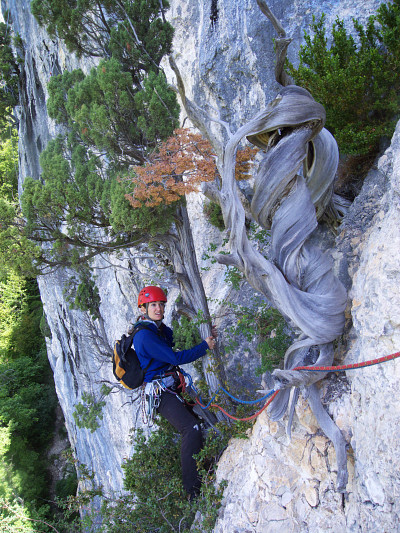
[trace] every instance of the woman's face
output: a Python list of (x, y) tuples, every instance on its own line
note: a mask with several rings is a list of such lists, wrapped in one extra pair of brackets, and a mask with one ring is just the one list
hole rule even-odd
[(154, 302), (149, 302), (148, 307), (147, 314), (151, 320), (162, 320), (164, 315), (165, 304), (166, 303), (161, 301), (158, 301)]

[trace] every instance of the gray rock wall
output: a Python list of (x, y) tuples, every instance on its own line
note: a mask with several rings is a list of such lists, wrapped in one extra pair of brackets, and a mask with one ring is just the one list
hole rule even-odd
[[(247, 440), (234, 440), (228, 448), (219, 463), (218, 480), (229, 480), (215, 533), (242, 532), (293, 532), (316, 533), (398, 531), (400, 482), (398, 469), (400, 410), (397, 393), (400, 375), (400, 362), (397, 358), (379, 365), (350, 370), (338, 375), (331, 374), (321, 385), (321, 394), (331, 415), (342, 431), (349, 445), (348, 454), (349, 480), (345, 496), (335, 492), (336, 460), (332, 445), (321, 433), (304, 397), (297, 404), (292, 439), (288, 439), (285, 430), (286, 418), (281, 422), (271, 422), (266, 414), (260, 415)], [(353, 280), (348, 311), (354, 325), (349, 333), (349, 345), (342, 364), (357, 363), (396, 353), (400, 347), (399, 284), (399, 227), (400, 123), (390, 146), (366, 179), (361, 193), (354, 203), (340, 230), (335, 255), (344, 279)]]
[[(326, 379), (321, 391), (329, 403), (329, 410), (349, 442), (349, 494), (343, 498), (335, 492), (335, 459), (331, 444), (320, 433), (304, 399), (298, 403), (292, 441), (287, 440), (283, 423), (270, 422), (265, 414), (259, 417), (248, 441), (233, 441), (222, 459), (218, 476), (229, 480), (216, 531), (232, 532), (307, 531), (388, 531), (397, 527), (399, 489), (396, 459), (398, 455), (396, 387), (399, 369), (397, 361), (381, 366)], [(135, 315), (135, 303), (140, 279), (123, 268), (108, 268), (99, 260), (96, 271), (101, 300), (102, 321), (90, 322), (83, 312), (69, 310), (62, 290), (71, 272), (60, 271), (40, 279), (40, 290), (52, 336), (48, 341), (48, 353), (70, 439), (79, 460), (95, 471), (97, 481), (111, 494), (122, 489), (121, 460), (132, 452), (129, 429), (141, 424), (138, 400), (130, 393), (113, 394), (108, 398), (100, 428), (94, 433), (77, 428), (72, 413), (83, 392), (97, 392), (103, 380), (111, 380), (111, 368), (105, 357), (97, 355), (96, 342), (106, 349)], [(211, 0), (193, 2), (171, 1), (171, 10), (166, 14), (176, 28), (174, 52), (191, 97), (202, 105), (209, 105), (219, 110), (221, 118), (230, 122), (234, 130), (273, 97), (278, 89), (273, 74), (272, 26), (260, 13), (255, 0), (217, 1), (218, 16), (213, 25), (210, 20)], [(399, 347), (398, 284), (398, 168), (399, 138), (397, 133), (390, 148), (372, 174), (343, 224), (334, 255), (340, 277), (352, 291), (350, 309), (354, 321), (347, 361), (362, 360), (394, 352)], [(40, 177), (39, 153), (58, 129), (46, 116), (47, 84), (52, 74), (79, 66), (87, 70), (93, 65), (79, 62), (59, 42), (50, 39), (29, 14), (29, 0), (2, 0), (2, 9), (10, 9), (14, 31), (22, 36), (26, 49), (24, 71), (25, 83), (20, 112), (20, 184), (27, 176)], [(269, 5), (293, 39), (289, 55), (294, 62), (304, 30), (314, 15), (326, 12), (329, 23), (339, 16), (351, 27), (351, 16), (365, 19), (381, 2), (341, 0), (314, 2), (273, 0)], [(223, 268), (200, 258), (210, 242), (220, 242), (222, 236), (203, 220), (201, 196), (191, 195), (189, 208), (200, 265), (211, 269), (203, 272), (207, 295), (211, 298), (231, 298), (223, 279)], [(257, 361), (242, 345), (236, 356), (254, 369)], [(127, 260), (108, 259), (127, 268)], [(248, 296), (245, 289), (236, 298), (244, 299)]]
[[(217, 0), (218, 18), (213, 25), (210, 19), (212, 0), (200, 2), (183, 2), (179, 0), (172, 0), (170, 9), (167, 13), (167, 17), (175, 28), (174, 52), (178, 66), (181, 70), (188, 89), (188, 96), (196, 101), (213, 107), (219, 110), (221, 118), (230, 123), (233, 129), (237, 128), (256, 113), (275, 96), (280, 87), (274, 79), (274, 56), (273, 40), (276, 36), (272, 26), (260, 11), (256, 0)], [(382, 3), (378, 0), (337, 0), (333, 1), (271, 0), (267, 3), (275, 15), (281, 22), (288, 36), (294, 39), (288, 50), (288, 58), (296, 65), (299, 47), (302, 43), (304, 30), (310, 26), (313, 14), (318, 19), (325, 12), (327, 24), (331, 25), (338, 16), (344, 20), (347, 28), (352, 29), (352, 17), (356, 17), (363, 22)]]

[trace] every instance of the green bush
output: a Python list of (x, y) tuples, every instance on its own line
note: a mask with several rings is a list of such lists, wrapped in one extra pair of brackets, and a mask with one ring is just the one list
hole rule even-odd
[(256, 337), (258, 338), (257, 351), (260, 355), (261, 359), (260, 367), (257, 370), (257, 374), (261, 375), (264, 371), (271, 371), (283, 362), (285, 352), (290, 343), (290, 337), (288, 334), (286, 322), (280, 313), (260, 299), (257, 298), (252, 301), (250, 306), (243, 306), (230, 303), (229, 306), (236, 317), (235, 325), (230, 328), (227, 333), (231, 341), (226, 344), (226, 350), (228, 353), (236, 348), (238, 344), (235, 338), (241, 334), (249, 343)]
[(275, 308), (263, 308), (257, 321), (257, 333), (260, 339), (257, 349), (261, 356), (261, 364), (256, 373), (260, 375), (266, 371), (270, 371), (282, 364), (285, 353), (290, 344), (290, 338), (287, 332), (287, 326), (285, 321), (281, 314)]
[(203, 211), (207, 219), (210, 223), (221, 231), (225, 230), (225, 225), (222, 213), (222, 210), (219, 204), (215, 202), (209, 202), (204, 204)]
[(175, 349), (180, 350), (190, 349), (192, 347), (200, 343), (202, 339), (201, 338), (199, 333), (197, 321), (190, 320), (187, 316), (182, 316), (179, 321), (174, 319), (172, 322), (172, 326), (174, 333), (174, 337)]
[(100, 426), (100, 422), (103, 418), (103, 408), (107, 403), (103, 400), (97, 400), (94, 395), (84, 392), (82, 395), (82, 403), (76, 404), (73, 415), (76, 425), (80, 428), (85, 428), (90, 429), (93, 434)]
[(93, 319), (98, 319), (100, 315), (99, 309), (101, 301), (99, 291), (96, 285), (95, 280), (92, 276), (89, 268), (83, 268), (79, 270), (78, 277), (72, 276), (68, 281), (63, 289), (63, 293), (70, 309), (78, 309), (82, 311), (88, 311)]
[(70, 496), (74, 496), (76, 493), (78, 484), (77, 475), (75, 471), (69, 473), (64, 477), (56, 482), (56, 486), (55, 490), (57, 498), (64, 499), (68, 498)]
[(333, 26), (331, 37), (327, 38), (324, 15), (318, 20), (313, 17), (312, 33), (304, 35), (306, 44), (300, 49), (300, 62), (297, 68), (290, 64), (289, 71), (296, 83), (308, 89), (316, 100), (323, 104), (327, 113), (326, 125), (335, 137), (342, 152), (347, 154), (356, 155), (377, 152), (381, 138), (392, 135), (399, 114), (400, 82), (400, 0), (394, 0), (393, 3), (382, 4), (375, 15), (369, 17), (366, 28), (353, 18), (355, 37), (347, 33), (343, 20), (337, 19)]
[(49, 364), (39, 325), (43, 313), (36, 282), (32, 280), (26, 280), (12, 273), (0, 285), (0, 317), (5, 318), (0, 324), (1, 340), (0, 363), (0, 422), (2, 427), (0, 452), (1, 456), (0, 481), (0, 495), (5, 498), (18, 497), (23, 498), (29, 512), (39, 512), (48, 496), (47, 464), (43, 454), (51, 440), (54, 421), (54, 411), (56, 404), (56, 397)]
[(215, 438), (214, 435), (207, 438), (205, 445), (198, 458), (198, 463), (203, 482), (201, 494), (196, 502), (189, 502), (182, 485), (180, 461), (180, 439), (170, 424), (162, 418), (157, 418), (158, 430), (147, 439), (140, 429), (135, 433), (135, 450), (133, 456), (124, 463), (123, 467), (125, 474), (125, 488), (130, 494), (115, 501), (104, 501), (102, 512), (102, 527), (99, 531), (110, 533), (148, 533), (152, 532), (167, 533), (174, 531), (185, 533), (199, 530), (191, 528), (195, 515), (198, 510), (203, 514), (202, 531), (212, 532), (221, 502), (224, 484), (220, 488), (215, 487), (214, 467), (228, 441), (228, 436)]

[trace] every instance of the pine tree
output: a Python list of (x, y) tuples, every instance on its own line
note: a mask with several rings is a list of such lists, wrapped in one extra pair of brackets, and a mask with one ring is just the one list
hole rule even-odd
[(297, 69), (290, 65), (290, 73), (298, 84), (308, 89), (317, 101), (323, 104), (327, 112), (326, 126), (334, 135), (342, 152), (351, 155), (376, 154), (382, 137), (392, 135), (398, 117), (400, 84), (399, 80), (400, 4), (399, 0), (381, 5), (376, 14), (369, 18), (365, 27), (353, 18), (355, 37), (348, 33), (343, 20), (337, 19), (333, 26), (331, 36), (327, 36), (324, 15), (317, 21), (314, 17), (310, 35), (305, 33), (305, 42), (300, 51), (300, 63)]
[(169, 6), (158, 1), (147, 2), (32, 2), (32, 11), (40, 23), (44, 25), (50, 34), (63, 38), (72, 52), (104, 58), (85, 76), (81, 69), (61, 74), (50, 79), (48, 109), (49, 116), (66, 128), (67, 133), (51, 141), (41, 154), (42, 180), (25, 179), (22, 205), (27, 221), (27, 231), (34, 242), (53, 242), (40, 257), (44, 267), (61, 265), (83, 265), (97, 254), (152, 240), (153, 236), (167, 231), (173, 220), (174, 208), (169, 206), (154, 208), (132, 209), (126, 197), (126, 185), (118, 178), (133, 164), (143, 164), (160, 141), (170, 136), (177, 125), (179, 110), (175, 94), (168, 86), (165, 76), (159, 65), (162, 58), (170, 49), (173, 29), (163, 18), (163, 10)]

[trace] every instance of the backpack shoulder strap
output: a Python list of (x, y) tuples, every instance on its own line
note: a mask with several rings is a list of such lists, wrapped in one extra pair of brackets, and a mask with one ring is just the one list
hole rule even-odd
[(133, 341), (133, 337), (134, 337), (136, 333), (143, 329), (146, 329), (151, 332), (156, 334), (158, 337), (163, 338), (163, 333), (165, 327), (167, 327), (163, 324), (161, 324), (161, 328), (159, 329), (155, 332), (152, 327), (145, 322), (143, 323), (140, 322), (135, 325), (133, 330), (129, 338), (132, 338), (132, 343)]
[(129, 336), (127, 336), (124, 345), (126, 349), (125, 348), (125, 353), (131, 348), (133, 341), (134, 336), (141, 330), (144, 329), (151, 330), (151, 328), (145, 324), (141, 323), (137, 323), (134, 327), (133, 330)]
[[(133, 330), (130, 336), (130, 342), (129, 346), (131, 346), (135, 335), (137, 332), (143, 329), (146, 329), (154, 333), (156, 333), (159, 338), (164, 339), (163, 331), (166, 326), (162, 323), (161, 328), (156, 331), (158, 332), (154, 332), (153, 328), (148, 325), (145, 323), (140, 323), (140, 322), (135, 325)], [(155, 359), (151, 358), (149, 362), (144, 369), (143, 368), (145, 374), (146, 372), (151, 365)], [(163, 367), (158, 367), (160, 368), (154, 369), (157, 370)]]
[[(131, 347), (132, 345), (134, 336), (141, 330), (146, 329), (153, 332), (154, 334), (154, 330), (149, 326), (145, 324), (147, 323), (139, 323), (135, 325), (133, 330), (129, 338), (129, 342), (130, 342), (129, 346)], [(143, 370), (145, 374), (146, 372), (153, 362), (155, 358), (151, 358), (149, 362)]]

